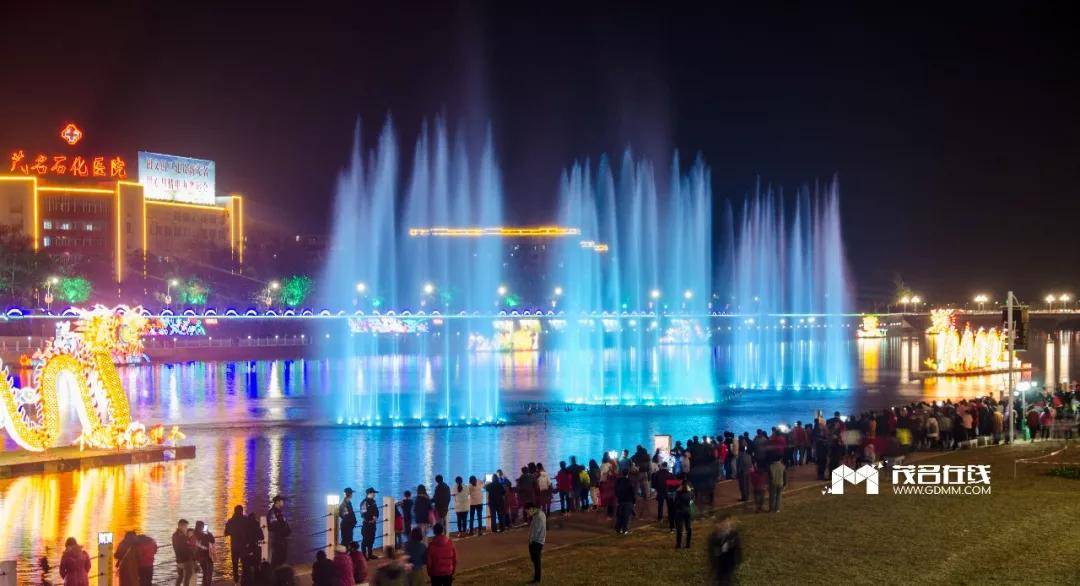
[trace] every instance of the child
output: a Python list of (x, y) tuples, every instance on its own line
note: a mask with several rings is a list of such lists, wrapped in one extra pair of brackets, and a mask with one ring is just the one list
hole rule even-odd
[(764, 507), (766, 494), (769, 480), (769, 476), (765, 468), (761, 466), (757, 466), (751, 473), (751, 483), (756, 507), (754, 512), (762, 512)]
[(509, 510), (510, 522), (510, 526), (516, 526), (517, 524), (519, 505), (518, 492), (517, 487), (511, 487), (507, 494), (507, 506)]

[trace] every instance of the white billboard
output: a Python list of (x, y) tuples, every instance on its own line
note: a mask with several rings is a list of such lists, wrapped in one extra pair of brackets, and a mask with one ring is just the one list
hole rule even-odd
[(172, 201), (196, 204), (215, 205), (215, 161), (138, 151), (138, 180), (144, 187), (144, 194), (147, 199)]

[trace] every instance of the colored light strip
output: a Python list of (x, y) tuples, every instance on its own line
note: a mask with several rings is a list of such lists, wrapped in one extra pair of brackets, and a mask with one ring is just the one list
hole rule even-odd
[(228, 210), (224, 207), (211, 205), (205, 205), (195, 204), (147, 199), (146, 203), (150, 205), (169, 206), (175, 207), (192, 208), (205, 211), (212, 211), (225, 212)]
[(122, 252), (122, 232), (123, 222), (121, 200), (120, 185), (118, 181), (115, 187), (115, 196), (116, 240), (116, 276), (118, 284), (122, 282), (123, 273), (122, 270), (123, 265)]
[(243, 202), (242, 196), (237, 196), (239, 203), (239, 212), (237, 220), (238, 224), (239, 240), (239, 263), (242, 265), (244, 261), (245, 243), (244, 236), (244, 225)]
[(88, 193), (110, 195), (114, 193), (114, 190), (99, 188), (67, 187), (53, 187), (39, 187), (37, 191), (52, 192), (81, 193)]
[(465, 227), (455, 228), (447, 227), (409, 228), (409, 237), (468, 237), (472, 238), (492, 236), (505, 237), (531, 237), (535, 238), (550, 237), (560, 237), (580, 235), (580, 229), (556, 226), (518, 227), (499, 226), (495, 227)]

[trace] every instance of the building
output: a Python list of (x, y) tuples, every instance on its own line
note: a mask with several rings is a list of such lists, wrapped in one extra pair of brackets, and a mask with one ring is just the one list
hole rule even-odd
[(243, 264), (245, 243), (243, 197), (238, 194), (217, 195), (214, 186), (214, 162), (139, 151), (137, 177), (128, 177), (128, 159), (118, 155), (95, 154), (79, 148), (84, 133), (71, 122), (60, 131), (61, 146), (49, 152), (32, 153), (20, 148), (11, 151), (7, 173), (0, 176), (0, 224), (19, 231), (30, 238), (34, 249), (70, 254), (79, 258), (110, 263), (116, 282), (121, 284), (133, 269), (130, 259), (148, 255), (171, 256), (197, 261), (215, 251), (226, 251), (237, 268)]

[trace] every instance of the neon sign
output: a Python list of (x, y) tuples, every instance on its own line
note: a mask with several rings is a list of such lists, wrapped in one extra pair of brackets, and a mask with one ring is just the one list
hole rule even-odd
[(82, 131), (73, 123), (69, 123), (61, 130), (60, 134), (61, 138), (68, 144), (72, 146), (79, 142), (83, 135)]
[[(47, 153), (39, 153), (30, 157), (23, 148), (11, 151), (9, 172), (40, 176), (61, 176), (109, 178), (122, 180), (127, 178), (127, 164), (123, 157), (99, 155), (94, 156)], [(68, 123), (59, 133), (60, 138), (69, 146), (74, 146), (84, 137), (84, 133), (75, 123)]]

